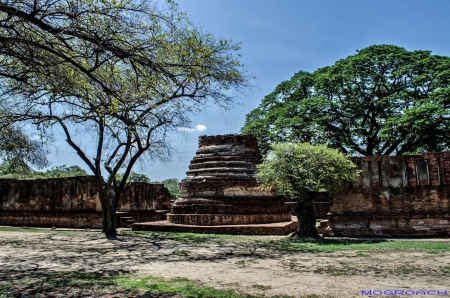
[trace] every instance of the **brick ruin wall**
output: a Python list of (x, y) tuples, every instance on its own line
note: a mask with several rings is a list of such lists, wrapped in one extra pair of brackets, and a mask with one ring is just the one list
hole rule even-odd
[(329, 217), (331, 227), (330, 236), (369, 237), (421, 237), (450, 236), (450, 152), (438, 153), (421, 155), (364, 157), (352, 158), (352, 160), (361, 171), (360, 177), (348, 189), (332, 196)]
[[(92, 176), (30, 180), (0, 179), (0, 225), (85, 228), (101, 228), (102, 224), (101, 207), (96, 179)], [(142, 221), (157, 219), (160, 214), (155, 210), (170, 210), (170, 194), (163, 184), (151, 184), (138, 182), (128, 184), (123, 191), (119, 207), (120, 211), (127, 212), (127, 216), (132, 216), (135, 220)]]

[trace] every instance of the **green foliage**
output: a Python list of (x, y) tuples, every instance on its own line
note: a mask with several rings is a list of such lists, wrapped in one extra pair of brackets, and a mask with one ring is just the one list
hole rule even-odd
[(19, 179), (25, 179), (33, 175), (33, 170), (29, 167), (30, 166), (21, 159), (13, 159), (11, 160), (7, 160), (0, 164), (0, 178), (4, 178), (4, 179), (8, 178)]
[(355, 179), (359, 173), (352, 162), (345, 156), (336, 149), (331, 149), (324, 145), (312, 145), (308, 143), (283, 143), (273, 145), (273, 151), (269, 155), (261, 164), (257, 166), (257, 180), (263, 187), (271, 189), (277, 189), (289, 199), (296, 199), (300, 201), (307, 200), (308, 198), (307, 194), (311, 192), (317, 192), (323, 188), (331, 192), (336, 191)]
[(168, 178), (170, 179), (166, 179), (160, 182), (153, 182), (156, 183), (161, 183), (169, 190), (171, 199), (174, 200), (178, 199), (180, 195), (179, 191), (178, 190), (178, 184), (181, 182), (176, 178)]
[[(150, 183), (151, 180), (145, 174), (137, 173), (133, 171), (131, 171), (126, 181), (126, 183), (135, 182), (143, 182)], [(118, 184), (119, 183), (123, 180), (124, 174), (120, 172), (118, 172), (115, 177), (115, 178)]]
[(85, 170), (80, 167), (76, 165), (70, 166), (63, 165), (61, 166), (57, 166), (50, 169), (43, 173), (42, 173), (45, 178), (51, 178), (68, 177), (85, 176), (89, 174), (85, 171)]
[(21, 176), (31, 172), (31, 166), (39, 168), (47, 166), (49, 162), (46, 156), (47, 151), (44, 148), (43, 143), (36, 140), (32, 140), (23, 129), (13, 125), (9, 125), (2, 127), (2, 114), (0, 114), (0, 161), (3, 161), (3, 170), (6, 170), (9, 174)]
[(354, 55), (338, 61), (333, 65), (319, 69), (312, 73), (301, 71), (295, 74), (290, 80), (280, 83), (273, 92), (263, 98), (261, 105), (247, 115), (245, 125), (241, 128), (242, 133), (251, 133), (257, 136), (261, 151), (266, 155), (270, 150), (271, 143), (293, 141), (308, 142), (314, 144), (325, 144), (333, 148), (339, 148), (343, 153), (370, 156), (443, 151), (449, 148), (450, 142), (447, 136), (450, 132), (450, 57), (434, 55), (429, 51), (409, 51), (393, 45), (374, 45), (359, 51)]
[(31, 169), (25, 164), (19, 165), (13, 163), (13, 167), (7, 162), (0, 165), (0, 178), (5, 178), (28, 179), (35, 179), (56, 178), (67, 177), (86, 176), (87, 172), (79, 166), (74, 165), (69, 167), (65, 165), (59, 166), (54, 167), (44, 172), (40, 171), (35, 171)]
[(133, 171), (131, 171), (129, 177), (128, 176), (127, 182), (143, 182), (150, 183), (151, 180), (145, 174), (137, 173)]

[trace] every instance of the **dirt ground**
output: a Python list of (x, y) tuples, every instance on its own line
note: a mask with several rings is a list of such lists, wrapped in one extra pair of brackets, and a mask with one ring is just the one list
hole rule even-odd
[(361, 290), (448, 290), (450, 296), (450, 272), (445, 272), (441, 268), (450, 268), (450, 252), (438, 251), (401, 252), (397, 251), (364, 252), (358, 251), (325, 252), (281, 251), (272, 247), (261, 247), (253, 243), (248, 244), (244, 241), (225, 243), (197, 243), (128, 234), (120, 235), (115, 240), (107, 239), (101, 234), (93, 232), (60, 233), (10, 232), (0, 231), (0, 271), (13, 270), (33, 270), (64, 271), (85, 270), (89, 272), (131, 273), (140, 276), (152, 276), (165, 278), (184, 277), (203, 285), (212, 286), (216, 288), (237, 289), (245, 293), (270, 296), (279, 295), (290, 295), (294, 297), (314, 296), (325, 297), (363, 297)]

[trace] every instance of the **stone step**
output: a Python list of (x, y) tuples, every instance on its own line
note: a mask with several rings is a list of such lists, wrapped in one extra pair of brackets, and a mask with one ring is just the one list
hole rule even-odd
[(202, 158), (211, 157), (220, 158), (228, 156), (237, 156), (241, 157), (241, 160), (248, 156), (249, 157), (255, 156), (249, 152), (250, 153), (237, 152), (216, 152), (214, 153), (207, 153), (197, 154), (195, 158)]
[(217, 145), (207, 146), (199, 148), (196, 152), (197, 156), (199, 154), (225, 152), (227, 153), (232, 152), (238, 152), (242, 154), (244, 152), (254, 152), (255, 150), (256, 149), (237, 145), (236, 145), (224, 144), (226, 145)]
[(189, 167), (191, 170), (196, 169), (219, 168), (224, 168), (222, 167), (231, 168), (254, 168), (254, 163), (247, 161), (236, 161), (232, 160), (234, 161), (215, 161), (195, 162), (191, 162), (190, 166)]

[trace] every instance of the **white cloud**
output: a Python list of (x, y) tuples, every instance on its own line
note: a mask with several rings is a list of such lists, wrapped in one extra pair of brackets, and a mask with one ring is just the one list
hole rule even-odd
[(184, 127), (180, 127), (179, 129), (178, 127), (178, 131), (187, 132), (191, 132), (195, 130), (196, 129)]
[(208, 128), (204, 125), (198, 125), (194, 128), (182, 127), (178, 128), (178, 131), (187, 132), (191, 133), (195, 131), (199, 131), (200, 132), (205, 130)]
[(198, 131), (203, 131), (207, 129), (205, 125), (197, 125), (195, 129)]

